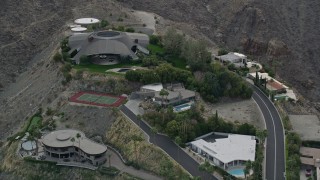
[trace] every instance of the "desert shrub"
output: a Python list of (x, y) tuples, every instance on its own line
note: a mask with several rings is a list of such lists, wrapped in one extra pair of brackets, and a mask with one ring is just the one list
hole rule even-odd
[(104, 28), (105, 27), (109, 25), (109, 22), (106, 20), (102, 20), (100, 23), (100, 27)]
[(130, 27), (131, 28), (126, 28), (125, 31), (128, 32), (134, 33), (135, 31), (135, 29)]
[(60, 62), (62, 59), (62, 55), (58, 52), (53, 56), (53, 60), (56, 62)]
[(225, 55), (229, 53), (226, 49), (219, 49), (218, 53), (218, 57), (219, 56)]
[(68, 52), (63, 52), (62, 55), (64, 61), (69, 61), (67, 60), (71, 57), (70, 56)]
[(161, 41), (161, 37), (160, 36), (152, 35), (148, 38), (150, 38), (149, 43), (150, 41), (150, 44), (156, 45), (160, 45), (159, 44)]

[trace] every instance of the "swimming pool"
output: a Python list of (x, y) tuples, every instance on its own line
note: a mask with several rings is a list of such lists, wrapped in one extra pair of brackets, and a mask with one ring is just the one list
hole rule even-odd
[(176, 106), (174, 107), (174, 111), (179, 112), (183, 111), (188, 110), (192, 107), (191, 106), (190, 104), (181, 104), (183, 105)]
[(228, 173), (234, 176), (239, 177), (244, 177), (244, 170), (242, 169), (235, 169), (228, 171)]
[(36, 149), (36, 142), (34, 141), (25, 141), (27, 142), (23, 142), (21, 145), (24, 150), (29, 151)]
[(128, 68), (121, 68), (121, 69), (116, 72), (126, 72), (132, 69)]

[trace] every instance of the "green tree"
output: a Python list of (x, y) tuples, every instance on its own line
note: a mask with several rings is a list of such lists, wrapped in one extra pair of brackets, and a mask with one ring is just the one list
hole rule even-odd
[(156, 55), (153, 55), (145, 57), (142, 59), (142, 65), (147, 67), (152, 66), (157, 66), (159, 63), (159, 61)]
[(252, 163), (250, 160), (246, 162), (244, 171), (245, 177), (246, 179), (248, 174), (249, 176), (250, 171), (252, 168)]
[(140, 82), (144, 83), (142, 84), (147, 84), (156, 83), (160, 82), (160, 78), (158, 74), (154, 72), (150, 72), (152, 71), (148, 72), (144, 72), (141, 77)]
[(259, 78), (258, 71), (256, 71), (255, 83), (254, 81), (255, 85), (260, 85), (259, 82)]
[(125, 75), (125, 78), (130, 81), (136, 82), (140, 82), (140, 81), (142, 77), (142, 74), (145, 72), (142, 70), (129, 70), (131, 71), (127, 71)]
[(104, 28), (105, 27), (109, 25), (109, 22), (106, 20), (102, 20), (100, 23), (100, 27)]
[(155, 45), (159, 45), (161, 42), (161, 37), (160, 36), (152, 35), (149, 37), (149, 43)]
[(191, 68), (194, 71), (200, 70), (201, 71), (205, 70), (211, 62), (211, 53), (207, 51), (207, 47), (206, 42), (201, 40), (199, 41), (189, 40), (187, 40), (183, 42), (183, 44), (181, 52), (181, 56), (187, 60), (187, 63)]
[(226, 49), (219, 49), (218, 53), (218, 57), (219, 56), (225, 55), (229, 53)]
[(164, 159), (163, 158), (160, 162), (160, 175), (164, 177), (166, 177), (166, 179), (175, 179), (175, 174), (173, 170), (172, 172), (173, 166), (173, 165), (171, 161)]
[(166, 129), (165, 130), (169, 137), (173, 138), (177, 136), (179, 132), (179, 127), (180, 129), (179, 125), (180, 127), (179, 122), (178, 124), (176, 120), (171, 120), (173, 121), (168, 122), (166, 126)]
[(268, 134), (267, 130), (257, 130), (256, 133), (257, 138), (258, 137), (262, 144), (264, 143), (265, 139), (266, 138)]
[(181, 51), (182, 44), (184, 39), (183, 36), (184, 35), (179, 34), (175, 29), (171, 28), (170, 28), (163, 37), (163, 44), (166, 51), (167, 52), (174, 55), (180, 55)]
[(134, 33), (135, 31), (135, 29), (131, 27), (130, 28), (126, 28), (125, 31), (128, 32)]

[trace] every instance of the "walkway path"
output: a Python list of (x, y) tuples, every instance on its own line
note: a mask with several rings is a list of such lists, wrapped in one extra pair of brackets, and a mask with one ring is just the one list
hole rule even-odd
[[(143, 170), (138, 170), (130, 166), (125, 165), (122, 161), (118, 154), (113, 151), (113, 150), (109, 148), (107, 152), (111, 154), (111, 166), (113, 166), (120, 170), (121, 172), (125, 172), (129, 174), (137, 177), (142, 179), (149, 180), (159, 180), (163, 179), (159, 177)], [(106, 163), (104, 166), (108, 167), (109, 166), (109, 162), (106, 162)]]

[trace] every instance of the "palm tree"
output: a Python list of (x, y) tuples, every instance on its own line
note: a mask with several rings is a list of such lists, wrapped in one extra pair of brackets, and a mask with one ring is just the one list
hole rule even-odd
[(110, 153), (108, 154), (109, 162), (109, 167), (111, 167), (111, 158), (112, 154)]
[(158, 94), (162, 97), (161, 102), (162, 107), (163, 105), (163, 97), (166, 96), (166, 99), (169, 94), (169, 92), (164, 89), (161, 89), (160, 93)]
[(80, 139), (81, 135), (82, 134), (78, 133), (77, 132), (76, 137), (78, 139), (79, 147), (78, 145), (78, 150), (79, 154), (78, 152), (79, 158), (79, 160), (81, 156), (80, 151), (81, 151), (80, 144)]
[(153, 138), (155, 144), (155, 134), (159, 133), (158, 132), (157, 128), (153, 127), (151, 129), (152, 134), (153, 132)]
[(138, 160), (137, 145), (136, 143), (141, 141), (144, 139), (142, 137), (137, 135), (133, 135), (132, 138), (132, 139), (134, 142), (135, 155), (136, 157), (135, 156), (136, 160), (137, 162)]
[(257, 130), (256, 135), (258, 137), (260, 141), (260, 143), (262, 143), (263, 144), (265, 140), (265, 138), (266, 138), (268, 134), (267, 130)]
[(140, 114), (138, 114), (137, 117), (137, 119), (139, 123), (139, 127), (141, 128), (141, 124), (142, 118)]
[[(73, 144), (74, 147), (75, 138), (73, 137), (72, 136), (71, 141)], [(69, 156), (70, 158), (70, 154), (69, 152)]]
[(246, 176), (250, 174), (250, 172), (251, 168), (252, 170), (252, 163), (250, 160), (246, 162), (244, 171), (245, 177), (246, 178), (248, 177)]
[[(181, 143), (182, 145), (182, 139), (178, 136), (176, 136), (175, 139), (175, 141), (178, 145), (179, 147)], [(179, 155), (180, 157), (179, 152), (180, 148), (177, 148), (178, 156), (178, 161), (179, 159)]]

